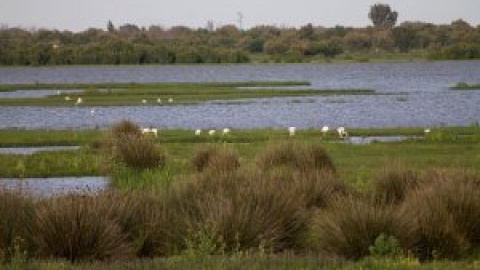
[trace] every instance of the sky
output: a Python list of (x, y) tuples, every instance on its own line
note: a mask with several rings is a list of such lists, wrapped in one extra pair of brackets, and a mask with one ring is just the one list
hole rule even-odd
[[(206, 27), (208, 21), (213, 21), (215, 26), (231, 24), (247, 29), (259, 25), (274, 25), (280, 27), (297, 27), (310, 23), (316, 26), (331, 27), (337, 25), (357, 27), (364, 27), (371, 24), (368, 15), (370, 6), (380, 1), (372, 0), (266, 0), (110, 0), (0, 0), (0, 25), (11, 27), (21, 27), (27, 29), (43, 28), (63, 30), (68, 30), (76, 32), (85, 30), (91, 27), (104, 29), (110, 19), (116, 27), (130, 22), (139, 26), (159, 25), (167, 28), (180, 25), (195, 28)], [(462, 19), (474, 26), (480, 25), (480, 0), (385, 0), (379, 2), (386, 4), (399, 13), (398, 23), (406, 21), (420, 21), (438, 24), (448, 24), (457, 19)]]

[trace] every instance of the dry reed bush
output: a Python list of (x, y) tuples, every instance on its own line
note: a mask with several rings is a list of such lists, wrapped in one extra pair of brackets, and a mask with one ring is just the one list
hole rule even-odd
[[(195, 175), (193, 181), (176, 186), (170, 195), (166, 208), (169, 224), (165, 226), (170, 243), (174, 243), (177, 250), (185, 249), (188, 245), (200, 246), (207, 241), (211, 247), (210, 253), (227, 251), (255, 249), (263, 246), (273, 250), (280, 250), (292, 246), (292, 237), (298, 230), (297, 216), (303, 204), (286, 185), (280, 185), (274, 181), (270, 181), (261, 177), (260, 173), (253, 171), (238, 170), (227, 174), (204, 173)], [(198, 232), (202, 235), (200, 243)]]
[(110, 213), (105, 211), (105, 206), (96, 201), (92, 197), (76, 195), (67, 195), (69, 196), (53, 198), (40, 204), (37, 211), (37, 224), (35, 234), (35, 239), (39, 249), (39, 256), (46, 258), (59, 258), (68, 260), (72, 262), (87, 260), (104, 260), (125, 259), (133, 256), (134, 251), (127, 241), (127, 236), (122, 233), (122, 228), (114, 220), (110, 219)]
[(146, 192), (130, 192), (126, 193), (118, 191), (108, 191), (100, 194), (92, 198), (94, 204), (98, 205), (98, 211), (104, 216), (118, 224), (123, 234), (125, 234), (129, 243), (133, 246), (137, 257), (152, 257), (157, 254), (158, 245), (156, 237), (156, 231), (160, 221), (158, 217), (162, 211), (162, 201), (159, 196)]
[(8, 261), (14, 256), (20, 254), (15, 254), (15, 252), (27, 252), (27, 255), (32, 255), (34, 247), (32, 239), (32, 230), (35, 225), (35, 213), (33, 201), (29, 198), (17, 193), (0, 190), (0, 262), (4, 261)]
[(394, 163), (388, 166), (374, 177), (371, 183), (372, 187), (372, 195), (375, 202), (387, 204), (398, 204), (403, 202), (408, 192), (419, 187), (420, 183), (420, 177), (419, 173), (406, 169), (406, 167), (398, 163)]
[(340, 197), (333, 201), (329, 207), (323, 210), (319, 210), (312, 219), (310, 240), (313, 249), (326, 255), (349, 259), (357, 260), (369, 255), (369, 249), (380, 235), (392, 236), (399, 240), (401, 245), (409, 241), (410, 229), (412, 227), (396, 208), (391, 206), (379, 206), (366, 201), (361, 198), (350, 196)]
[(417, 254), (420, 259), (447, 258), (455, 259), (464, 256), (480, 247), (480, 182), (478, 176), (464, 172), (447, 172), (435, 171), (428, 174), (422, 188), (413, 192), (407, 197), (404, 210), (412, 220), (416, 221), (416, 241), (410, 242), (410, 248)]
[(113, 151), (114, 160), (122, 162), (128, 167), (134, 169), (142, 170), (146, 169), (163, 168), (166, 162), (166, 157), (163, 149), (155, 145), (154, 140), (144, 137), (140, 137), (128, 135), (119, 137), (115, 141)]
[(239, 158), (237, 154), (231, 150), (224, 147), (213, 145), (208, 145), (198, 149), (193, 156), (190, 161), (195, 171), (200, 172), (206, 171), (225, 172), (236, 170), (240, 165)]
[(328, 170), (335, 171), (335, 167), (332, 161), (324, 149), (324, 148), (319, 145), (313, 145), (291, 142), (287, 142), (277, 145), (272, 145), (266, 148), (257, 158), (257, 165), (262, 171), (266, 171), (285, 168), (302, 171), (317, 170)]
[(137, 124), (132, 121), (124, 119), (113, 124), (109, 131), (110, 131), (110, 136), (113, 138), (120, 138), (127, 135), (132, 136), (141, 137), (142, 135), (140, 128)]

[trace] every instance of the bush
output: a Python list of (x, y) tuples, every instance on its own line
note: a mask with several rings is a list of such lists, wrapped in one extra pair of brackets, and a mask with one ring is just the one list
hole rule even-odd
[(408, 192), (419, 187), (420, 176), (416, 173), (410, 170), (403, 169), (397, 164), (395, 164), (385, 169), (380, 173), (373, 179), (372, 184), (373, 189), (372, 191), (374, 200), (378, 203), (391, 204), (398, 204), (403, 202)]
[(115, 123), (114, 123), (110, 129), (110, 131), (112, 138), (121, 138), (125, 136), (130, 136), (141, 137), (142, 135), (140, 128), (137, 124), (129, 120), (124, 119), (120, 121)]
[(366, 202), (356, 197), (349, 196), (336, 199), (326, 210), (317, 212), (313, 218), (311, 229), (312, 245), (319, 252), (349, 259), (360, 259), (370, 254), (370, 247), (375, 244), (375, 240), (382, 234), (394, 237), (400, 241), (400, 244), (407, 242), (410, 226), (407, 222), (398, 212), (396, 208), (389, 206), (380, 207)]
[(193, 181), (176, 186), (170, 195), (165, 208), (167, 212), (167, 222), (165, 226), (166, 234), (171, 238), (166, 241), (175, 244), (171, 249), (182, 250), (196, 248), (209, 250), (214, 253), (253, 249), (263, 247), (274, 250), (280, 250), (292, 246), (293, 235), (298, 232), (299, 224), (297, 219), (303, 205), (302, 200), (296, 197), (288, 185), (280, 185), (275, 181), (263, 178), (259, 172), (239, 170), (226, 174), (205, 173), (196, 175)]
[(427, 183), (423, 188), (411, 193), (406, 200), (405, 210), (408, 214), (410, 219), (414, 220), (417, 224), (415, 241), (410, 244), (410, 248), (418, 255), (420, 259), (447, 258), (458, 258), (471, 252), (480, 247), (480, 185), (478, 180), (475, 176), (464, 173), (441, 173), (437, 172), (427, 176)]
[(264, 171), (269, 171), (273, 169), (280, 169), (284, 168), (296, 170), (304, 172), (311, 170), (326, 170), (335, 171), (335, 167), (332, 161), (324, 149), (324, 148), (318, 145), (311, 145), (288, 142), (278, 145), (274, 145), (269, 147), (260, 154), (257, 158), (257, 166)]
[(41, 204), (37, 212), (37, 223), (35, 234), (40, 256), (47, 258), (62, 258), (74, 262), (82, 260), (99, 260), (128, 258), (133, 254), (133, 250), (127, 242), (127, 238), (122, 232), (122, 228), (114, 221), (110, 219), (111, 213), (105, 212), (105, 206), (100, 204), (88, 196), (71, 196), (53, 198)]
[(222, 172), (232, 171), (237, 169), (240, 165), (239, 159), (237, 154), (226, 148), (218, 146), (211, 145), (199, 149), (193, 156), (190, 161), (192, 165), (197, 172), (209, 171)]
[(35, 212), (32, 200), (19, 194), (0, 190), (0, 261), (10, 261), (12, 257), (17, 256), (16, 252), (26, 252), (28, 256), (32, 255), (34, 248), (31, 231), (35, 224)]
[(127, 166), (133, 169), (137, 169), (141, 170), (145, 169), (162, 168), (165, 166), (166, 158), (164, 151), (155, 145), (154, 141), (148, 138), (129, 135), (125, 135), (116, 139), (113, 150), (114, 160), (122, 162)]

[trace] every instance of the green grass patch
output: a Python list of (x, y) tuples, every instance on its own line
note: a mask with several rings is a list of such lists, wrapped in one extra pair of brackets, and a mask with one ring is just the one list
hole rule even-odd
[[(44, 84), (22, 85), (0, 85), (0, 91), (48, 89), (84, 89), (82, 93), (63, 93), (41, 98), (8, 98), (0, 99), (0, 106), (73, 106), (80, 97), (84, 100), (79, 106), (157, 106), (187, 104), (195, 104), (215, 100), (230, 100), (279, 97), (294, 97), (340, 95), (368, 95), (375, 94), (375, 90), (363, 89), (326, 89), (322, 90), (312, 89), (274, 89), (274, 87), (284, 87), (307, 86), (308, 82), (281, 81), (277, 82), (250, 82), (228, 83), (163, 83), (140, 84), (136, 83), (114, 84)], [(248, 87), (260, 87), (255, 89), (248, 89)]]
[(464, 82), (460, 82), (455, 85), (456, 86), (451, 87), (451, 89), (456, 90), (480, 90), (480, 84), (468, 84)]

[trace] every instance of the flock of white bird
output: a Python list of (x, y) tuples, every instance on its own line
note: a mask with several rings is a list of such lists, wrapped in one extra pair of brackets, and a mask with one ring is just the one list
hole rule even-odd
[[(345, 127), (338, 127), (336, 130), (340, 138), (347, 138), (348, 136), (348, 132), (347, 132)], [(289, 127), (288, 130), (290, 137), (291, 137), (295, 136), (296, 128), (297, 127)], [(321, 129), (323, 136), (326, 136), (330, 129), (328, 126), (323, 126)]]

